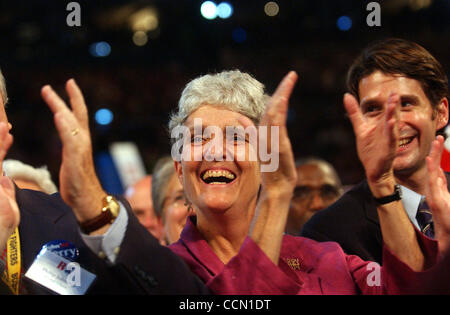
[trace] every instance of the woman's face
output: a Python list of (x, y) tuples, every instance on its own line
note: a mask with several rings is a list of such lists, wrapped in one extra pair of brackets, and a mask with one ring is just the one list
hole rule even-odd
[[(185, 122), (185, 126), (190, 129), (190, 137), (185, 137), (182, 162), (176, 162), (175, 166), (177, 174), (184, 187), (186, 195), (196, 209), (201, 212), (206, 211), (217, 213), (226, 211), (234, 207), (242, 211), (255, 204), (260, 184), (259, 162), (250, 156), (255, 156), (256, 148), (249, 143), (249, 136), (237, 131), (235, 135), (227, 136), (227, 129), (242, 127), (239, 119), (245, 117), (241, 114), (222, 107), (204, 105), (192, 113)], [(202, 131), (200, 135), (194, 132), (194, 120), (198, 123), (201, 118)], [(190, 148), (190, 153), (185, 150)], [(213, 131), (208, 134), (208, 130)]]
[(178, 240), (186, 222), (186, 217), (194, 213), (188, 213), (188, 207), (186, 206), (185, 197), (182, 185), (180, 183), (175, 173), (174, 173), (171, 178), (168, 184), (167, 189), (167, 195), (163, 205), (163, 223), (166, 236), (168, 244), (172, 244)]

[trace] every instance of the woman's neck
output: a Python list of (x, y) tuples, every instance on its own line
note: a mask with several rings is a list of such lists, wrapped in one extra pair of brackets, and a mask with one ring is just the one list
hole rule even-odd
[(248, 233), (251, 221), (255, 212), (256, 200), (247, 205), (238, 208), (234, 207), (221, 212), (214, 212), (209, 210), (197, 211), (197, 228), (202, 235), (211, 247), (214, 252), (225, 265), (228, 261), (238, 253)]

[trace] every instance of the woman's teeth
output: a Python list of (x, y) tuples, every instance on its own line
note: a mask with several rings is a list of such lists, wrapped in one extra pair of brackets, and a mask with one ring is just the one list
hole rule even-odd
[(236, 176), (232, 173), (226, 170), (208, 170), (203, 174), (202, 178), (206, 183), (211, 184), (219, 184), (228, 183), (234, 180)]

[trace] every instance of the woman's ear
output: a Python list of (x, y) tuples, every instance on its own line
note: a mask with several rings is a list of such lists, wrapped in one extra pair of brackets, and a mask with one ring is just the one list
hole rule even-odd
[(174, 164), (175, 172), (181, 185), (183, 185), (183, 173), (182, 166), (181, 162), (175, 161), (174, 160)]

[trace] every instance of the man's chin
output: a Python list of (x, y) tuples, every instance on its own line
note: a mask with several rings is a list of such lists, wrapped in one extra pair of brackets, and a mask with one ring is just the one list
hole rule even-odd
[(399, 161), (395, 160), (393, 165), (394, 171), (394, 175), (403, 177), (412, 175), (424, 165), (426, 164), (424, 163), (417, 163), (410, 161)]

